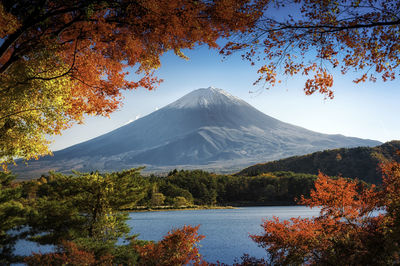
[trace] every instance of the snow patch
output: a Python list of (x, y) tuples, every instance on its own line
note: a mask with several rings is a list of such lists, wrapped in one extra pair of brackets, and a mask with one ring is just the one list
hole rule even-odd
[(130, 120), (124, 123), (123, 125), (127, 125), (133, 122), (134, 120), (135, 119), (130, 119)]
[(210, 86), (211, 87), (198, 89), (182, 97), (176, 101), (166, 106), (168, 108), (179, 108), (177, 109), (186, 108), (195, 108), (200, 107), (207, 108), (211, 106), (218, 105), (229, 105), (233, 104), (248, 105), (247, 103), (240, 99), (232, 95), (221, 89)]

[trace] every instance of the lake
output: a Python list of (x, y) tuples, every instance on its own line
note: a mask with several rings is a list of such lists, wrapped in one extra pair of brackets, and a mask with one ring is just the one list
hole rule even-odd
[(171, 211), (131, 213), (129, 222), (132, 232), (140, 234), (139, 239), (150, 240), (160, 240), (170, 229), (180, 227), (184, 225), (190, 225), (195, 226), (200, 224), (199, 233), (206, 236), (200, 243), (200, 252), (206, 261), (211, 262), (219, 261), (224, 263), (233, 264), (235, 257), (240, 258), (245, 252), (258, 258), (265, 257), (266, 253), (264, 249), (260, 248), (249, 238), (249, 234), (260, 234), (263, 230), (261, 226), (263, 219), (277, 216), (281, 219), (288, 219), (292, 217), (310, 217), (318, 215), (319, 209), (316, 208), (312, 209), (302, 206), (279, 206), (277, 207), (246, 207), (235, 209), (201, 210)]
[[(235, 258), (240, 258), (245, 252), (258, 258), (265, 257), (266, 251), (259, 247), (249, 238), (249, 234), (259, 234), (263, 231), (261, 226), (263, 219), (276, 216), (282, 219), (288, 219), (292, 217), (310, 217), (318, 215), (319, 209), (316, 208), (312, 209), (302, 206), (277, 206), (275, 207), (244, 207), (236, 209), (187, 210), (179, 211), (134, 212), (130, 213), (128, 223), (131, 228), (132, 234), (139, 234), (139, 239), (148, 240), (159, 240), (172, 229), (180, 227), (184, 225), (200, 226), (199, 233), (206, 236), (200, 243), (200, 252), (206, 261), (211, 262), (215, 262), (218, 260), (223, 263), (232, 264)], [(34, 243), (25, 241), (20, 241), (17, 246), (16, 253), (22, 255), (29, 255), (32, 251), (37, 252), (47, 252), (52, 249), (49, 247), (40, 247)]]

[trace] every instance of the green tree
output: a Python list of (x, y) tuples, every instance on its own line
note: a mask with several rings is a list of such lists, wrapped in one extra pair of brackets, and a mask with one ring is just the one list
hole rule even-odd
[(174, 198), (174, 204), (173, 202), (174, 207), (184, 207), (188, 205), (188, 202), (185, 197), (179, 196)]
[(160, 192), (164, 194), (166, 197), (166, 203), (174, 205), (175, 203), (175, 199), (178, 197), (184, 197), (188, 204), (193, 202), (193, 197), (191, 193), (186, 189), (178, 187), (177, 185), (171, 183), (171, 182), (164, 180), (160, 180), (159, 178), (155, 181), (159, 183), (159, 188)]
[(108, 174), (90, 173), (76, 173), (72, 175), (66, 175), (51, 173), (46, 183), (40, 184), (35, 199), (31, 201), (35, 212), (29, 219), (29, 225), (31, 229), (32, 239), (41, 243), (49, 243), (58, 245), (64, 240), (73, 241), (85, 250), (93, 252), (99, 258), (115, 251), (115, 243), (120, 237), (128, 237), (129, 229), (125, 222), (128, 214), (120, 211), (128, 206), (132, 206), (144, 196), (147, 183), (141, 178), (137, 169), (132, 169), (126, 171)]
[(16, 178), (12, 174), (0, 172), (0, 264), (7, 264), (17, 259), (13, 256), (14, 246), (17, 240), (24, 236), (24, 232), (20, 230), (26, 221), (26, 217), (30, 209), (23, 205), (21, 185), (11, 182)]
[(188, 171), (182, 170), (177, 172), (171, 172), (167, 179), (171, 183), (181, 188), (188, 190), (193, 196), (195, 204), (206, 205), (212, 205), (216, 204), (217, 194), (217, 178), (216, 176), (204, 171), (198, 170)]
[(165, 197), (162, 193), (158, 192), (156, 192), (152, 194), (151, 202), (151, 206), (162, 206), (164, 203)]

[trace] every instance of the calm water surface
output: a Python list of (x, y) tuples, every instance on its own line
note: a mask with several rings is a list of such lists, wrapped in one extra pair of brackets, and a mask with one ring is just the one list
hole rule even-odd
[[(265, 257), (266, 251), (260, 248), (249, 238), (249, 234), (258, 234), (262, 233), (261, 225), (264, 218), (268, 219), (275, 215), (281, 219), (288, 219), (292, 217), (310, 217), (318, 215), (319, 209), (312, 209), (301, 206), (278, 206), (276, 207), (247, 207), (236, 209), (212, 210), (199, 210), (167, 211), (130, 213), (128, 223), (131, 228), (131, 234), (139, 234), (139, 239), (148, 240), (160, 240), (169, 231), (174, 228), (178, 228), (184, 225), (200, 226), (199, 233), (206, 236), (200, 243), (200, 252), (206, 261), (215, 262), (218, 260), (223, 263), (232, 264), (236, 258), (240, 258), (245, 252), (258, 258)], [(53, 250), (51, 246), (39, 246), (34, 243), (26, 241), (20, 241), (16, 247), (16, 253), (22, 255), (29, 255), (32, 251), (45, 253)]]
[(288, 219), (292, 217), (310, 217), (318, 215), (319, 210), (300, 206), (280, 206), (276, 207), (247, 207), (236, 209), (212, 210), (160, 211), (162, 212), (153, 212), (131, 213), (129, 223), (132, 233), (139, 233), (139, 239), (150, 240), (160, 240), (170, 229), (180, 227), (184, 225), (200, 226), (199, 233), (206, 236), (200, 243), (200, 252), (206, 261), (213, 262), (219, 261), (230, 264), (233, 263), (235, 258), (240, 258), (245, 252), (258, 258), (265, 257), (266, 253), (264, 249), (260, 248), (249, 238), (249, 234), (259, 234), (263, 231), (261, 226), (263, 219), (277, 216), (281, 219)]

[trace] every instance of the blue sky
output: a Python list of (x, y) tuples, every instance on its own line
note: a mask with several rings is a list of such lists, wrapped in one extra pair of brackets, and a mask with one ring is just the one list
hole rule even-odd
[[(51, 137), (54, 142), (51, 146), (51, 150), (58, 150), (90, 139), (108, 132), (146, 115), (174, 101), (193, 90), (213, 86), (224, 90), (231, 94), (244, 100), (266, 114), (285, 122), (323, 133), (336, 134), (377, 140), (384, 142), (400, 138), (400, 80), (383, 82), (356, 84), (352, 82), (357, 73), (349, 73), (344, 76), (339, 73), (334, 73), (334, 83), (335, 99), (326, 101), (321, 94), (306, 96), (303, 91), (305, 77), (300, 76), (287, 78), (283, 76), (283, 82), (270, 90), (259, 85), (254, 86), (253, 82), (257, 79), (257, 68), (242, 60), (239, 54), (230, 57), (224, 60), (219, 54), (217, 50), (211, 50), (206, 47), (198, 47), (193, 50), (183, 52), (191, 59), (187, 61), (176, 56), (172, 53), (165, 54), (162, 58), (162, 67), (155, 73), (165, 81), (154, 91), (149, 91), (141, 89), (124, 93), (125, 98), (123, 107), (108, 118), (96, 117), (87, 118), (84, 125), (76, 125), (70, 129), (66, 130), (62, 136)], [(135, 79), (134, 74), (130, 78)]]

